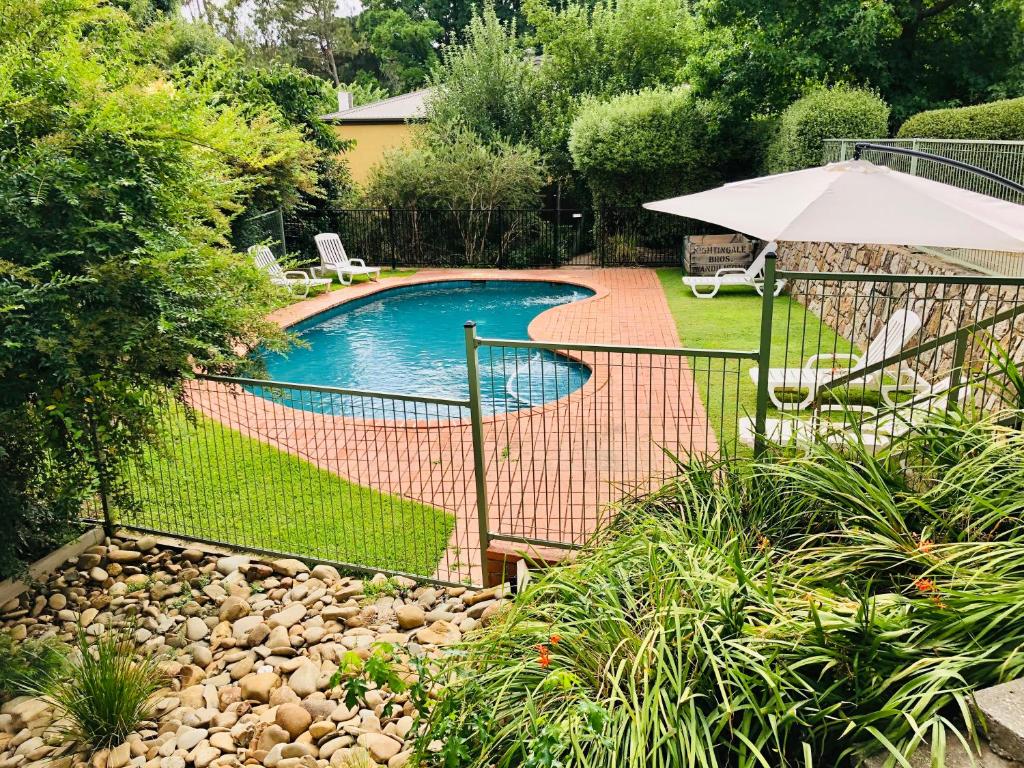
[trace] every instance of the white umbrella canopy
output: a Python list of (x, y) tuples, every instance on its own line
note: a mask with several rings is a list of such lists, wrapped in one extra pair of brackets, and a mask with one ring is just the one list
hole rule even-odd
[(648, 209), (711, 222), (765, 241), (791, 241), (923, 246), (1024, 252), (1024, 206), (893, 170), (862, 160), (854, 160), (803, 170), (731, 183), (712, 190), (644, 204)]

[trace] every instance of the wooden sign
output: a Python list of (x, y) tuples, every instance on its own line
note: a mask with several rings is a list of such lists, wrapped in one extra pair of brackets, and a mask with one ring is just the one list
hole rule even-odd
[(730, 235), (711, 235), (686, 237), (684, 244), (684, 267), (688, 275), (703, 276), (713, 276), (719, 269), (726, 268), (746, 269), (752, 263), (754, 255), (752, 242), (740, 233)]

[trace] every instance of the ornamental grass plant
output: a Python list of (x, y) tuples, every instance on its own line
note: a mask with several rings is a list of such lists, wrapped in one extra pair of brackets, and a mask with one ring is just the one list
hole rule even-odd
[(610, 767), (708, 766), (851, 766), (873, 753), (898, 766), (925, 743), (939, 766), (951, 738), (974, 744), (979, 728), (969, 707), (971, 690), (1024, 675), (1024, 434), (1017, 428), (1022, 412), (1010, 411), (975, 421), (955, 412), (935, 418), (887, 454), (817, 445), (799, 456), (777, 455), (741, 464), (698, 461), (680, 467), (680, 477), (654, 494), (623, 503), (614, 525), (600, 534), (572, 564), (552, 569), (529, 584), (500, 619), (467, 641), (450, 662), (450, 682), (430, 712), (424, 743), (443, 738), (443, 750), (422, 753), (426, 765)]

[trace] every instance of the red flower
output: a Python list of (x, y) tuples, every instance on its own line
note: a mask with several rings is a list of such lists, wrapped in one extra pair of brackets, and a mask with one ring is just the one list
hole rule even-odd
[(918, 549), (921, 553), (926, 554), (930, 554), (934, 546), (933, 542), (927, 539), (922, 539), (919, 544)]
[(560, 635), (554, 634), (549, 637), (550, 645), (557, 646), (561, 640)]
[(922, 593), (930, 592), (935, 590), (935, 585), (933, 581), (923, 577), (918, 577), (912, 584)]

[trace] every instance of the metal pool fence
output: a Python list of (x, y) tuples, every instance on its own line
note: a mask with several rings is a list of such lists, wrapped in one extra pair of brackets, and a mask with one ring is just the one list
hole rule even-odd
[(633, 206), (592, 209), (341, 209), (313, 216), (302, 216), (283, 220), (277, 210), (239, 220), (235, 227), (235, 247), (241, 250), (256, 243), (269, 243), (279, 257), (292, 253), (299, 264), (314, 265), (320, 261), (312, 238), (320, 232), (337, 232), (349, 253), (375, 265), (398, 267), (465, 267), (524, 268), (572, 266), (679, 266), (683, 243), (686, 236), (719, 232), (718, 228), (705, 223), (662, 214)]
[[(824, 163), (852, 159), (856, 142), (863, 141), (889, 146), (915, 149), (970, 164), (995, 173), (1019, 183), (1024, 183), (1024, 141), (943, 140), (937, 139), (836, 139), (824, 141)], [(1018, 203), (1024, 203), (1024, 195), (978, 174), (926, 159), (900, 155), (884, 154), (874, 150), (864, 150), (864, 159), (907, 173)], [(987, 274), (1005, 276), (1024, 276), (1024, 255), (1016, 253), (965, 249), (945, 249), (929, 248), (924, 250), (947, 260)]]
[[(884, 451), (937, 414), (957, 407), (984, 413), (1024, 402), (1024, 373), (1015, 375), (1005, 362), (1024, 360), (1024, 279), (777, 271), (774, 255), (767, 260), (758, 349), (702, 350), (479, 338), (472, 322), (465, 329), (467, 397), (430, 397), (200, 375), (178, 396), (154, 405), (160, 417), (159, 444), (121, 479), (128, 502), (114, 507), (111, 523), (213, 543), (450, 583), (490, 584), (500, 578), (509, 560), (577, 547), (613, 516), (620, 500), (653, 490), (679, 471), (678, 463), (702, 456), (729, 459), (783, 444), (788, 449), (820, 441)], [(694, 311), (715, 311), (713, 300), (695, 302)], [(777, 299), (770, 289), (783, 279), (787, 290)]]
[(756, 376), (759, 387), (757, 415), (765, 420), (763, 429), (752, 421), (740, 426), (749, 444), (758, 433), (783, 444), (819, 440), (838, 444), (860, 442), (875, 452), (897, 445), (898, 440), (942, 412), (958, 408), (980, 413), (1021, 406), (1021, 395), (1003, 364), (1024, 361), (1024, 279), (971, 276), (922, 276), (867, 274), (827, 274), (769, 270), (768, 281), (786, 280), (786, 294), (774, 300), (766, 288), (763, 334), (777, 342), (762, 346), (762, 365)]

